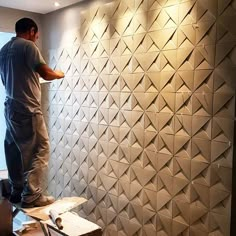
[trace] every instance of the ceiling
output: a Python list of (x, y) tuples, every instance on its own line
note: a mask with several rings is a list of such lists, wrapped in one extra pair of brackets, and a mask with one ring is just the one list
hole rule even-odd
[[(54, 11), (59, 9), (73, 4), (82, 1), (80, 0), (37, 0), (39, 1), (33, 0), (12, 0), (8, 1), (4, 0), (0, 0), (0, 6), (5, 7), (23, 10), (33, 12), (44, 14)], [(61, 5), (57, 7), (55, 7), (54, 3), (57, 2)]]

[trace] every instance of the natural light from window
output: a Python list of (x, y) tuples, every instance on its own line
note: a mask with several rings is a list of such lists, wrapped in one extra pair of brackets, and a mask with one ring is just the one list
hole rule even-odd
[[(5, 155), (4, 152), (4, 144), (5, 132), (6, 128), (4, 114), (4, 109), (5, 91), (1, 81), (0, 82), (0, 128), (1, 132), (0, 139), (0, 170), (6, 169)], [(0, 32), (0, 48), (13, 37), (16, 35), (12, 33), (10, 33), (4, 32)]]

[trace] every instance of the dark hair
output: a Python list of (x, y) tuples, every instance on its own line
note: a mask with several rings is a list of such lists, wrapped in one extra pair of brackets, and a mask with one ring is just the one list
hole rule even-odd
[(15, 32), (18, 33), (26, 33), (26, 32), (31, 30), (33, 28), (35, 29), (35, 33), (39, 32), (38, 31), (38, 29), (37, 25), (32, 19), (28, 18), (23, 18), (19, 20), (18, 20), (15, 25)]

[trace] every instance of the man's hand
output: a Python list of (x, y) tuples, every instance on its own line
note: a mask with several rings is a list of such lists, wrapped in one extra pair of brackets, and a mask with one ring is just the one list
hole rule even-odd
[(56, 79), (60, 79), (64, 77), (65, 76), (63, 72), (58, 70), (52, 70), (48, 65), (44, 64), (39, 66), (38, 66), (36, 70), (37, 74), (38, 72), (40, 76), (44, 79), (48, 81), (50, 81)]
[(54, 71), (57, 75), (57, 78), (60, 79), (65, 77), (65, 76), (64, 72), (58, 70), (54, 70)]

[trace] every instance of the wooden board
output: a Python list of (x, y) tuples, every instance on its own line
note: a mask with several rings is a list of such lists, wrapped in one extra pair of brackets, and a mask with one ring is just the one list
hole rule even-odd
[(67, 212), (60, 215), (61, 220), (62, 218), (62, 223), (63, 229), (59, 230), (55, 224), (50, 220), (44, 221), (43, 223), (47, 225), (51, 236), (98, 236), (102, 236), (102, 228), (97, 225), (81, 217), (76, 214), (69, 212)]
[(43, 207), (25, 208), (21, 208), (20, 205), (14, 205), (15, 207), (23, 212), (29, 216), (37, 220), (42, 220), (44, 221), (49, 219), (49, 212), (51, 209), (55, 210), (60, 214), (64, 213), (73, 209), (87, 201), (85, 198), (79, 197), (64, 197), (66, 198), (59, 199), (57, 200), (53, 203), (49, 205)]

